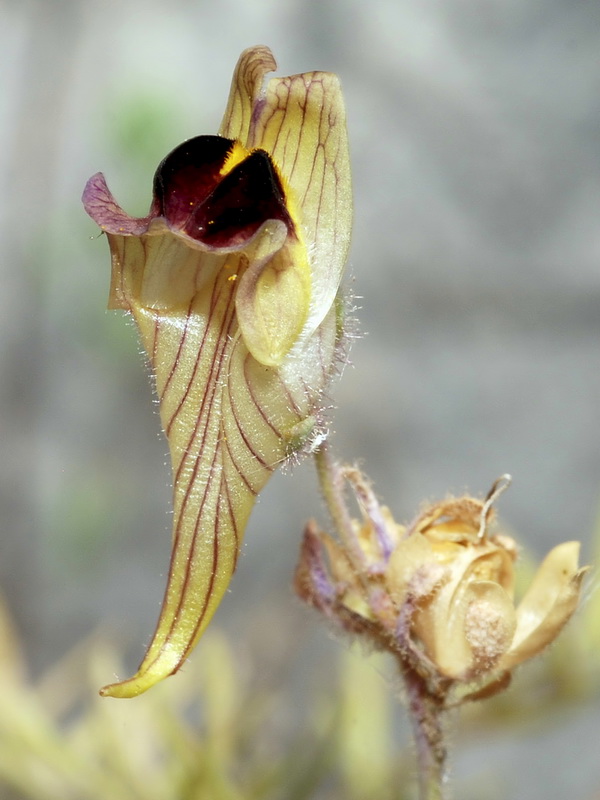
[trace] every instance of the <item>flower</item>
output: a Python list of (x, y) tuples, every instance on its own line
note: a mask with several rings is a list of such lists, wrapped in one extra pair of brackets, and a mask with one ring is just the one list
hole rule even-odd
[(173, 552), (167, 588), (156, 633), (135, 677), (103, 689), (101, 693), (124, 697), (139, 694), (180, 667), (214, 614), (235, 568), (245, 528), (256, 497), (276, 467), (294, 452), (307, 448), (322, 432), (323, 394), (332, 373), (339, 347), (340, 325), (337, 297), (349, 243), (351, 220), (351, 191), (343, 99), (337, 77), (321, 71), (263, 81), (277, 65), (267, 47), (254, 47), (242, 53), (234, 75), (228, 104), (218, 136), (200, 136), (183, 143), (164, 159), (155, 173), (152, 205), (146, 218), (131, 218), (116, 204), (101, 173), (91, 177), (83, 194), (84, 208), (107, 235), (113, 259), (109, 307), (126, 309), (134, 318), (155, 377), (162, 425), (169, 442), (174, 480)]
[(468, 683), (492, 683), (499, 674), (508, 673), (517, 665), (541, 652), (558, 634), (578, 606), (582, 580), (588, 568), (578, 568), (579, 542), (566, 542), (554, 548), (542, 562), (527, 593), (516, 607), (514, 601), (516, 542), (504, 534), (489, 535), (493, 501), (508, 484), (508, 480), (498, 480), (484, 502), (470, 497), (452, 498), (427, 506), (409, 527), (396, 524), (387, 508), (379, 504), (362, 473), (348, 468), (343, 472), (356, 494), (364, 516), (361, 523), (353, 519), (342, 543), (317, 529), (314, 521), (307, 526), (296, 576), (296, 588), (300, 596), (346, 630), (363, 635), (380, 648), (390, 651), (435, 682)]

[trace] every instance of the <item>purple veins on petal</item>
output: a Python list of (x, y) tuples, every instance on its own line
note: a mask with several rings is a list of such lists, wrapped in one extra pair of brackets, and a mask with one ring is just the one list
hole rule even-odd
[(144, 218), (134, 218), (127, 214), (116, 202), (106, 183), (103, 173), (96, 173), (87, 182), (82, 196), (82, 200), (85, 210), (101, 229), (109, 233), (138, 236), (146, 232), (150, 221), (154, 214), (154, 204), (148, 216)]

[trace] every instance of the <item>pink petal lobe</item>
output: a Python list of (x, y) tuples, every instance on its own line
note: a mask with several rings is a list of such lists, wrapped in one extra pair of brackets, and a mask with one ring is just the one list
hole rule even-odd
[(126, 235), (141, 235), (147, 231), (150, 220), (154, 216), (152, 212), (145, 218), (134, 218), (127, 214), (116, 202), (106, 183), (103, 173), (96, 173), (87, 181), (82, 197), (82, 202), (87, 213), (99, 226), (102, 230), (108, 233)]

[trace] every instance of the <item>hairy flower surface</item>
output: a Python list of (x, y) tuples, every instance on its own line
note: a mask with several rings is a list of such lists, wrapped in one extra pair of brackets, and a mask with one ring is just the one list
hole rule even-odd
[(313, 522), (307, 526), (295, 583), (300, 596), (347, 630), (364, 635), (380, 647), (408, 659), (421, 673), (462, 683), (483, 682), (512, 668), (542, 651), (558, 634), (578, 606), (582, 580), (587, 568), (578, 568), (579, 542), (568, 542), (555, 547), (541, 564), (526, 595), (514, 606), (514, 566), (517, 550), (514, 540), (504, 535), (489, 536), (487, 530), (492, 515), (491, 494), (485, 502), (469, 497), (450, 499), (428, 506), (408, 528), (396, 524), (386, 507), (380, 506), (365, 478), (356, 470), (345, 470), (363, 511), (363, 522), (353, 520), (343, 543), (318, 530)]
[(155, 377), (162, 425), (169, 441), (174, 481), (173, 552), (165, 597), (157, 629), (137, 674), (127, 681), (104, 688), (103, 693), (121, 697), (139, 694), (180, 667), (215, 612), (233, 574), (247, 521), (256, 498), (275, 468), (294, 452), (306, 447), (318, 432), (325, 388), (333, 370), (340, 331), (336, 300), (349, 243), (352, 206), (344, 105), (337, 77), (320, 71), (265, 81), (265, 75), (277, 66), (267, 47), (255, 47), (243, 52), (234, 75), (229, 99), (219, 136), (200, 136), (183, 143), (165, 158), (156, 171), (151, 209), (146, 218), (131, 218), (116, 204), (101, 173), (90, 178), (83, 195), (84, 208), (107, 235), (113, 260), (109, 305), (132, 313)]

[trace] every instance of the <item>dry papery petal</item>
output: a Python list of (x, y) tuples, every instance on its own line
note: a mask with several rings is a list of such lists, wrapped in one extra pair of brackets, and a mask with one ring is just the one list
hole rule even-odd
[(472, 663), (468, 674), (475, 676), (486, 673), (493, 669), (499, 660), (510, 647), (516, 627), (516, 616), (512, 599), (500, 585), (492, 581), (478, 581), (470, 584), (468, 588), (470, 596), (466, 611), (464, 623), (465, 637), (472, 651)]
[(580, 542), (570, 541), (559, 545), (550, 551), (540, 566), (529, 589), (517, 609), (517, 626), (512, 646), (499, 665), (503, 669), (509, 669), (539, 653), (554, 640), (568, 621), (578, 606), (583, 578), (588, 571), (589, 567), (578, 568)]

